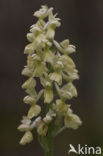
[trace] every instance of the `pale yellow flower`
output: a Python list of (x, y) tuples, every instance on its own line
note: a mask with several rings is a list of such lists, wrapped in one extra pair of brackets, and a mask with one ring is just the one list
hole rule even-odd
[[(73, 84), (72, 81), (79, 78), (77, 70), (75, 64), (69, 54), (75, 52), (75, 46), (71, 45), (68, 39), (65, 40), (59, 43), (55, 40), (55, 29), (61, 25), (60, 19), (56, 17), (57, 14), (53, 15), (53, 8), (49, 8), (43, 4), (40, 9), (33, 14), (38, 18), (37, 22), (30, 27), (30, 32), (26, 35), (27, 39), (30, 43), (26, 46), (24, 50), (24, 54), (27, 54), (27, 65), (23, 68), (22, 75), (28, 76), (28, 78), (21, 87), (25, 89), (25, 91), (28, 95), (24, 97), (23, 102), (30, 105), (30, 107), (26, 117), (24, 117), (18, 129), (22, 132), (26, 132), (25, 133), (20, 142), (20, 144), (25, 145), (26, 143), (30, 143), (33, 139), (32, 130), (37, 129), (37, 133), (39, 137), (41, 143), (43, 147), (48, 145), (48, 137), (51, 133), (51, 136), (56, 136), (64, 127), (69, 128), (77, 129), (82, 123), (79, 117), (73, 113), (70, 108), (70, 104), (67, 103), (67, 101), (77, 96), (77, 92), (76, 88)], [(41, 108), (43, 109), (41, 112)]]
[(41, 110), (41, 107), (40, 106), (36, 104), (37, 105), (32, 105), (29, 110), (28, 113), (27, 117), (29, 118), (27, 119), (31, 119), (36, 116), (40, 114)]
[(70, 115), (65, 115), (64, 122), (66, 127), (69, 128), (77, 129), (82, 123), (79, 117), (76, 115), (72, 113), (68, 114)]
[(50, 79), (54, 81), (56, 81), (60, 86), (62, 83), (62, 76), (60, 72), (59, 71), (55, 71), (55, 72), (49, 74)]
[(51, 103), (53, 99), (53, 92), (51, 87), (46, 87), (44, 91), (44, 103)]
[(33, 140), (33, 136), (31, 132), (29, 131), (25, 132), (25, 133), (21, 140), (20, 141), (21, 146), (22, 145), (26, 145), (24, 144), (29, 143)]

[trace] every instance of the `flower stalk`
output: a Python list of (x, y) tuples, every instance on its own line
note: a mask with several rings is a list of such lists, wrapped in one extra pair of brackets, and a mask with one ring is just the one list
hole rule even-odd
[(73, 97), (77, 97), (77, 92), (76, 88), (73, 84), (74, 79), (79, 79), (78, 72), (75, 64), (70, 56), (76, 50), (75, 46), (71, 45), (68, 39), (65, 40), (59, 43), (55, 40), (56, 27), (60, 27), (61, 23), (59, 18), (56, 18), (57, 14), (53, 15), (53, 8), (49, 8), (46, 6), (41, 6), (41, 9), (35, 12), (34, 15), (38, 19), (37, 22), (30, 27), (30, 31), (27, 35), (27, 38), (30, 43), (25, 47), (24, 52), (27, 56), (27, 63), (22, 72), (22, 75), (28, 76), (28, 78), (21, 87), (26, 90), (27, 96), (22, 100), (31, 107), (29, 109), (26, 116), (23, 117), (21, 124), (18, 128), (21, 132), (25, 132), (20, 142), (21, 145), (25, 145), (26, 143), (30, 143), (33, 139), (34, 128), (36, 130), (38, 135), (38, 139), (40, 144), (45, 152), (45, 156), (54, 156), (54, 138), (66, 128), (77, 129), (82, 123), (79, 117), (75, 114), (73, 112), (71, 108), (71, 104), (69, 102)]

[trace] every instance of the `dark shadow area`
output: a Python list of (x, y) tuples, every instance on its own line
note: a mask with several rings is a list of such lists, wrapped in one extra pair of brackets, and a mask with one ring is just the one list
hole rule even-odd
[(67, 156), (70, 142), (71, 142), (76, 148), (77, 144), (92, 146), (103, 146), (103, 94), (103, 29), (103, 0), (64, 0), (63, 1), (59, 0), (50, 1), (44, 0), (45, 1), (35, 0), (0, 0), (0, 65), (0, 91), (1, 89), (0, 98), (0, 156), (43, 156), (43, 152), (38, 143), (35, 136), (34, 141), (30, 144), (24, 147), (19, 145), (19, 141), (22, 133), (18, 132), (17, 128), (20, 122), (22, 115), (25, 115), (28, 109), (28, 107), (24, 104), (22, 99), (25, 95), (25, 91), (20, 88), (22, 84), (26, 78), (21, 75), (21, 71), (26, 63), (26, 57), (23, 53), (24, 48), (27, 43), (26, 35), (29, 30), (29, 27), (37, 20), (32, 16), (34, 11), (38, 10), (41, 5), (45, 4), (50, 7), (54, 7), (54, 13), (58, 12), (58, 16), (60, 17), (62, 22), (62, 26), (56, 30), (56, 38), (59, 42), (66, 38), (69, 38), (72, 44), (76, 45), (77, 49), (77, 53), (73, 54), (72, 57), (76, 64), (79, 71), (80, 77), (80, 81), (74, 81), (79, 93), (78, 97), (72, 100), (72, 107), (77, 114), (82, 118), (83, 124), (78, 130), (67, 129), (56, 138), (55, 145), (55, 155), (63, 156)]

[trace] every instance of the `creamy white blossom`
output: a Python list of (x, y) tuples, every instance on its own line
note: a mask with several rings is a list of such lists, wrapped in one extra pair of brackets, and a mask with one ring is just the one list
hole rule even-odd
[(27, 56), (27, 63), (22, 71), (22, 75), (27, 76), (27, 80), (23, 83), (22, 87), (27, 94), (23, 99), (24, 103), (29, 104), (29, 109), (26, 116), (22, 120), (20, 125), (17, 129), (25, 133), (21, 140), (19, 144), (25, 145), (26, 143), (30, 143), (33, 139), (33, 135), (32, 133), (35, 128), (40, 139), (39, 141), (43, 146), (43, 147), (47, 146), (47, 139), (51, 132), (52, 137), (59, 133), (64, 127), (68, 128), (77, 129), (82, 123), (79, 117), (75, 114), (73, 112), (71, 108), (71, 104), (67, 101), (77, 96), (77, 92), (76, 88), (73, 84), (73, 80), (78, 79), (78, 71), (74, 62), (70, 56), (70, 54), (76, 51), (75, 46), (71, 45), (69, 39), (66, 39), (60, 43), (55, 40), (56, 27), (60, 27), (61, 23), (59, 18), (56, 18), (57, 14), (53, 14), (53, 8), (48, 8), (47, 6), (43, 5), (40, 10), (36, 11), (34, 14), (35, 17), (37, 17), (37, 22), (30, 27), (30, 32), (26, 34), (27, 39), (30, 43), (25, 47), (24, 52)]

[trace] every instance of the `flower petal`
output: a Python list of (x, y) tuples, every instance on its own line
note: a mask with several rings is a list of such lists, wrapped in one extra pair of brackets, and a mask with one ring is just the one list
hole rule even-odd
[(28, 112), (28, 118), (31, 119), (36, 116), (41, 112), (41, 107), (38, 105), (32, 105)]
[(25, 133), (21, 140), (20, 141), (21, 146), (22, 145), (26, 145), (24, 144), (29, 143), (33, 140), (33, 136), (31, 132), (29, 131), (25, 132)]
[(45, 87), (44, 94), (44, 103), (48, 103), (52, 102), (53, 98), (53, 92), (51, 88), (52, 87), (47, 87), (46, 89)]

